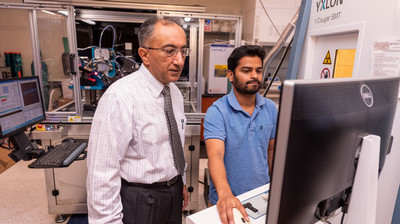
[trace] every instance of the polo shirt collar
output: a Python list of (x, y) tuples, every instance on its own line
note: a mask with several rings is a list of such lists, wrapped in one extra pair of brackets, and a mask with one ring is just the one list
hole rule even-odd
[[(232, 108), (233, 108), (238, 111), (244, 111), (240, 105), (234, 93), (233, 88), (228, 95), (228, 101)], [(258, 108), (265, 104), (265, 101), (264, 101), (262, 96), (257, 93), (256, 94), (256, 103), (255, 107)]]
[(256, 107), (260, 107), (265, 104), (265, 102), (264, 97), (263, 97), (258, 93), (256, 93)]
[[(139, 70), (143, 73), (146, 80), (146, 83), (148, 83), (150, 92), (155, 98), (159, 97), (164, 87), (164, 84), (163, 84), (153, 76), (149, 70), (142, 64)], [(170, 84), (169, 82), (168, 87)]]

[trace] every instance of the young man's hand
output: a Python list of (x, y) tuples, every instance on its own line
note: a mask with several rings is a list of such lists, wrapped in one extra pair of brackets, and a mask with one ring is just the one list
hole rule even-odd
[(223, 195), (219, 196), (219, 199), (217, 203), (217, 209), (222, 223), (225, 224), (234, 224), (233, 209), (234, 208), (238, 209), (241, 213), (247, 222), (249, 219), (248, 215), (243, 206), (240, 202), (233, 194), (229, 193), (225, 194), (227, 195)]

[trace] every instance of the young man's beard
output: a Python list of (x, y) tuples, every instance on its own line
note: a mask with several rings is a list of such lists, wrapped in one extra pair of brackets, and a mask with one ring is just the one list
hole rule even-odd
[[(261, 86), (261, 85), (260, 81), (256, 79), (251, 79), (253, 80), (248, 81), (244, 84), (239, 82), (236, 77), (234, 74), (234, 79), (232, 84), (233, 84), (237, 92), (244, 94), (249, 94), (249, 95), (257, 93)], [(253, 82), (258, 84), (258, 88), (253, 88), (249, 89), (247, 85), (248, 84), (253, 83)]]

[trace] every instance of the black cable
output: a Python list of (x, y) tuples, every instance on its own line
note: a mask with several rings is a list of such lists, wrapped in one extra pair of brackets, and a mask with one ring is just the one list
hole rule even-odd
[(2, 144), (0, 144), (0, 147), (8, 150), (12, 150), (11, 149), (7, 147)]
[(346, 213), (343, 212), (342, 214), (341, 223), (342, 224), (344, 223), (344, 218), (346, 214)]
[(36, 128), (36, 126), (31, 126), (30, 131), (27, 138), (29, 139), (31, 137), (33, 130), (37, 129)]
[(352, 192), (351, 193), (352, 189), (347, 189), (346, 192), (347, 193), (346, 198), (343, 203), (342, 208), (342, 213), (341, 224), (345, 223), (344, 222), (344, 218), (348, 211), (349, 207), (350, 200)]
[(8, 140), (8, 146), (9, 150), (12, 150), (16, 147), (11, 147), (11, 142), (9, 138)]
[[(285, 49), (282, 55), (281, 60), (280, 60), (278, 65), (275, 70), (272, 78), (267, 88), (266, 89), (266, 90), (263, 95), (265, 97), (267, 94), (278, 72), (289, 49), (292, 44), (294, 37), (292, 37), (289, 43)], [(262, 81), (265, 82), (265, 80)]]

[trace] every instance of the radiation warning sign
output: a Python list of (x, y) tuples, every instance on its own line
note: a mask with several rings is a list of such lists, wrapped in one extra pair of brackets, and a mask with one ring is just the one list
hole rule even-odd
[(331, 59), (330, 52), (328, 51), (323, 62), (323, 64), (330, 64), (328, 65), (332, 64)]

